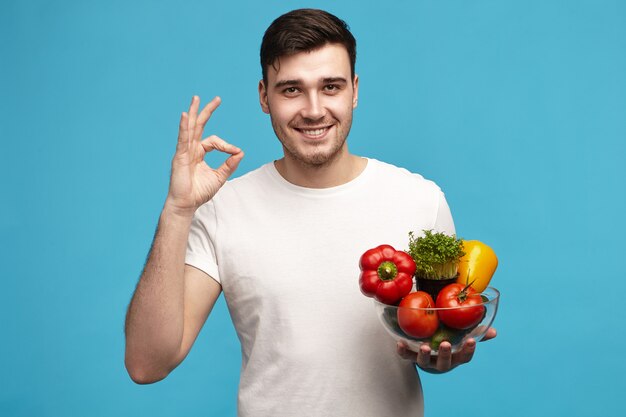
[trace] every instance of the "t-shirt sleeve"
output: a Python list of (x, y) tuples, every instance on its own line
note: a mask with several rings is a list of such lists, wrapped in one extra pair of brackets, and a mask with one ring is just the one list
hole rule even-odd
[(220, 279), (214, 242), (215, 235), (217, 230), (217, 222), (214, 204), (210, 201), (199, 208), (196, 212), (192, 221), (188, 239), (185, 263), (201, 270), (210, 276), (220, 284)]
[(439, 200), (436, 218), (433, 227), (433, 231), (444, 233), (448, 235), (456, 235), (455, 227), (451, 213), (450, 209), (446, 200), (444, 193), (441, 190), (439, 193)]

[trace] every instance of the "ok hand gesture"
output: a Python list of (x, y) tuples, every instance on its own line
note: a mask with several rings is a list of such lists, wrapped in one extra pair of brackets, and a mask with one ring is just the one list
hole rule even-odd
[[(184, 215), (191, 216), (199, 206), (210, 200), (236, 169), (244, 154), (242, 150), (232, 145), (215, 135), (202, 139), (203, 130), (215, 109), (219, 106), (221, 99), (217, 96), (205, 106), (199, 114), (200, 97), (194, 96), (188, 111), (181, 114), (178, 139), (176, 150), (172, 163), (172, 168), (169, 191), (166, 204), (177, 213)], [(217, 150), (231, 155), (222, 165), (215, 169), (209, 166), (204, 160), (205, 155), (212, 150)]]

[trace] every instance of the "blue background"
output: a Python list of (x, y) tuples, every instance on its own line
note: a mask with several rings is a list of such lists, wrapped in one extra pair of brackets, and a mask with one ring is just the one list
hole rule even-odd
[(624, 343), (624, 282), (626, 95), (626, 1), (512, 0), (363, 2), (151, 1), (3, 1), (0, 7), (0, 115), (2, 200), (0, 207), (1, 282), (0, 407), (1, 416), (234, 416), (240, 360), (239, 344), (221, 297), (188, 358), (166, 380), (146, 387), (132, 384), (123, 367), (125, 311), (143, 265), (166, 193), (180, 114), (195, 93), (205, 102), (218, 93), (224, 101), (207, 128), (247, 151), (237, 176), (282, 155), (267, 116), (260, 111), (256, 90), (259, 77), (258, 50), (263, 31), (275, 17), (291, 9), (306, 6), (325, 8), (348, 21), (358, 41), (357, 71), (360, 76), (360, 99), (350, 140), (351, 151), (404, 166), (438, 182), (447, 194), (460, 236), (488, 242), (500, 256), (500, 266), (492, 282), (504, 294), (497, 319), (498, 339), (480, 345), (472, 363), (445, 375), (423, 375), (427, 416), (623, 416)]

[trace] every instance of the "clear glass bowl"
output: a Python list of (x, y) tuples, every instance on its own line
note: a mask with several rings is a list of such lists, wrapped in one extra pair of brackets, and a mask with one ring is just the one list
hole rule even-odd
[(483, 300), (482, 304), (485, 308), (485, 312), (482, 320), (475, 325), (467, 329), (459, 330), (445, 326), (439, 319), (439, 327), (435, 333), (430, 337), (426, 338), (417, 338), (405, 333), (398, 323), (398, 314), (399, 310), (426, 310), (437, 313), (442, 310), (450, 310), (467, 308), (469, 307), (441, 308), (432, 308), (414, 309), (384, 304), (374, 299), (377, 314), (387, 332), (397, 341), (404, 341), (412, 351), (418, 351), (423, 344), (428, 344), (431, 348), (431, 353), (436, 355), (440, 343), (445, 340), (449, 342), (452, 346), (452, 353), (459, 351), (467, 339), (474, 338), (478, 343), (484, 336), (488, 329), (492, 324), (496, 315), (500, 294), (498, 290), (492, 287), (489, 287), (480, 294)]

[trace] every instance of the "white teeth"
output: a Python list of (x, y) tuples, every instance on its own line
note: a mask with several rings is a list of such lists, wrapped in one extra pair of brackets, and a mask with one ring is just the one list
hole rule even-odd
[(324, 128), (320, 128), (322, 129), (310, 130), (303, 130), (301, 131), (307, 135), (314, 136), (318, 136), (322, 134), (326, 129)]

